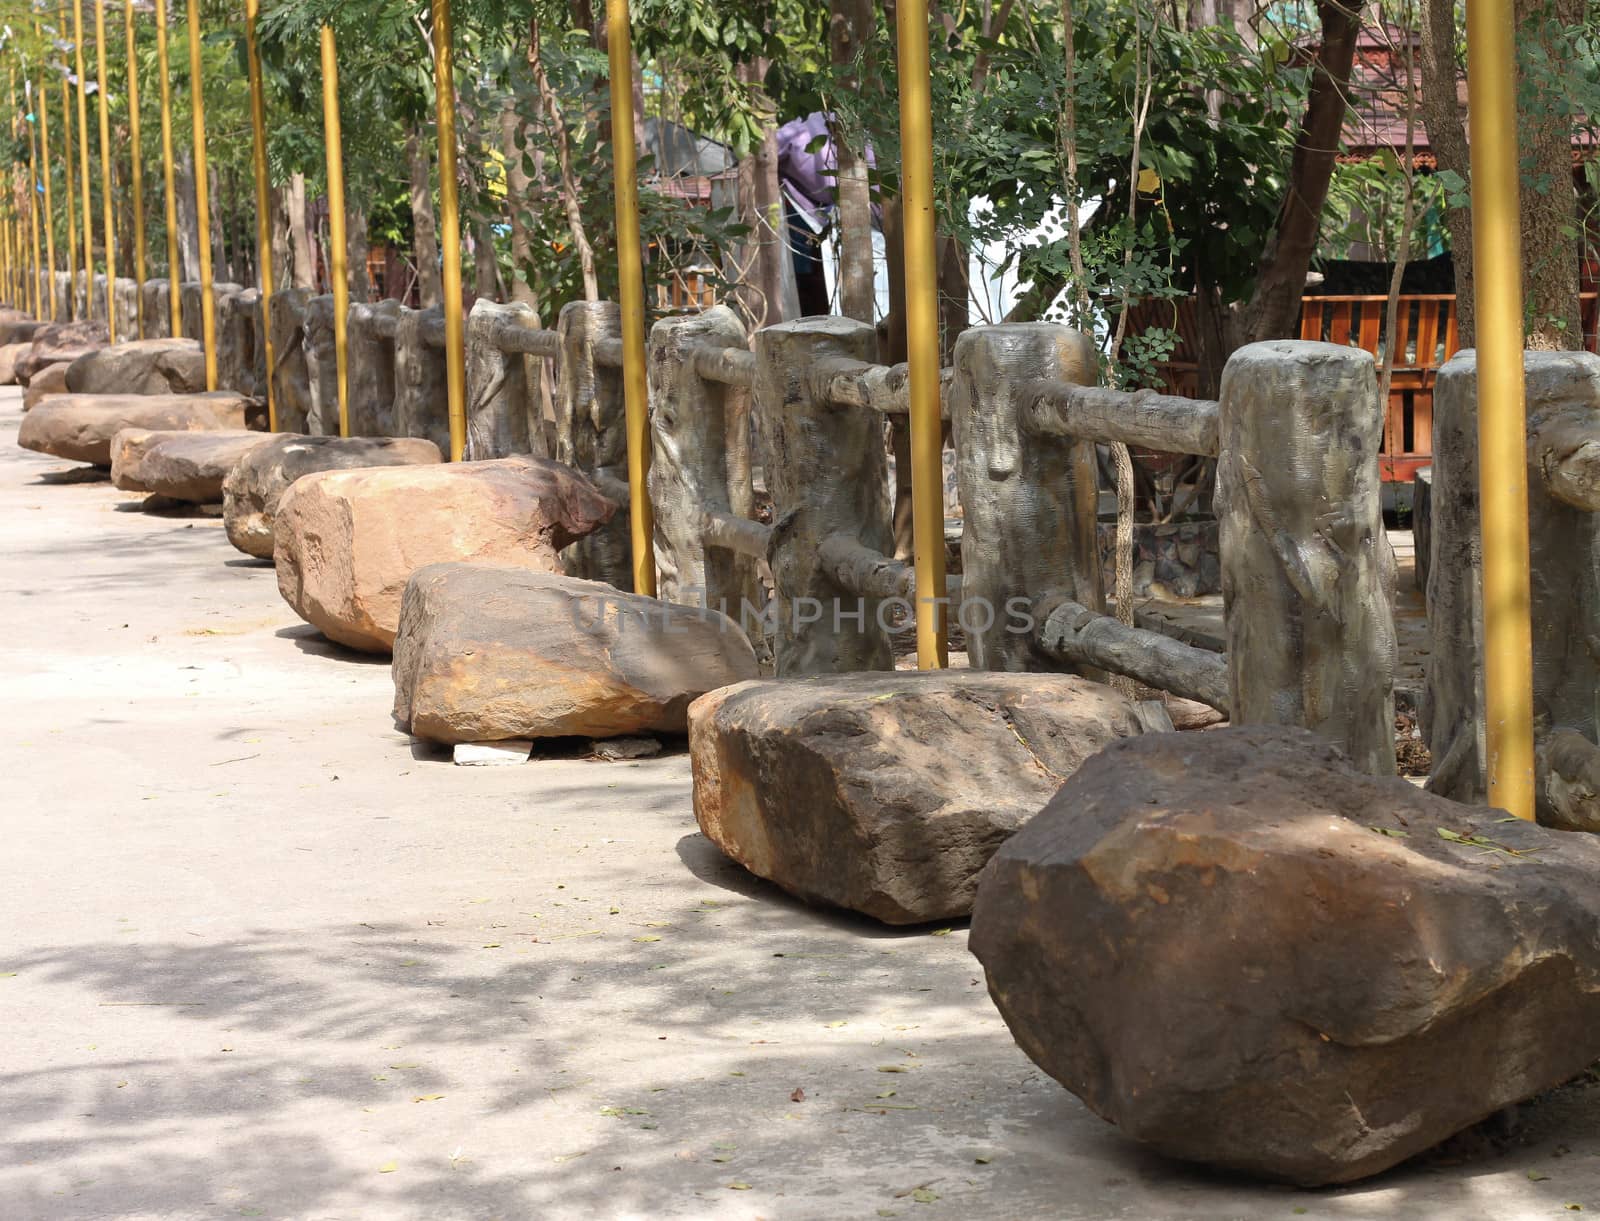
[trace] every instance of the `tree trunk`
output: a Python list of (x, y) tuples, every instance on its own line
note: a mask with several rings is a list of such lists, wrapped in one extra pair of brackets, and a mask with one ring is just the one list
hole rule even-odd
[[(838, 209), (838, 231), (840, 312), (845, 316), (870, 323), (874, 321), (875, 291), (870, 183), (865, 152), (849, 138), (860, 133), (846, 133), (838, 122), (831, 123), (833, 145), (837, 155), (836, 194)], [(832, 0), (830, 27), (831, 58), (835, 67), (852, 69), (865, 48), (869, 47), (875, 28), (872, 0)], [(859, 80), (853, 69), (840, 79), (839, 88), (852, 92), (859, 88)]]
[[(1524, 306), (1528, 322), (1527, 348), (1543, 350), (1579, 350), (1583, 346), (1579, 306), (1579, 252), (1575, 235), (1579, 230), (1572, 150), (1572, 120), (1559, 108), (1543, 101), (1549, 90), (1548, 73), (1577, 59), (1564, 36), (1564, 29), (1581, 25), (1585, 15), (1585, 0), (1515, 0), (1519, 53), (1519, 97), (1534, 99), (1519, 107), (1520, 142), (1523, 162), (1521, 198)], [(1531, 57), (1544, 64), (1537, 74), (1528, 71)]]
[(209, 198), (212, 258), (215, 279), (231, 279), (231, 272), (224, 232), (220, 172), (214, 164), (208, 164), (208, 194)]
[(371, 300), (371, 284), (368, 266), (368, 259), (370, 246), (368, 213), (363, 206), (347, 207), (346, 254), (351, 302), (366, 303)]
[(492, 225), (487, 218), (479, 217), (472, 222), (474, 254), (474, 296), (495, 300), (500, 297), (498, 267)]
[(762, 116), (762, 141), (738, 162), (739, 218), (752, 231), (741, 259), (743, 269), (742, 282), (735, 295), (753, 330), (785, 320), (783, 261), (788, 255), (784, 231), (785, 221), (779, 181), (775, 107), (761, 87), (766, 71), (765, 60), (738, 65), (738, 78), (751, 89), (753, 106)]
[(523, 166), (524, 147), (532, 142), (525, 136), (525, 126), (510, 100), (500, 111), (500, 129), (507, 176), (507, 207), (510, 213), (512, 278), (510, 294), (512, 301), (535, 304), (536, 296), (528, 280), (531, 248), (528, 226), (531, 181)]
[(407, 134), (406, 152), (409, 180), (409, 200), (413, 223), (415, 256), (419, 281), (420, 305), (425, 309), (439, 304), (441, 297), (440, 257), (432, 191), (432, 160), (428, 146), (418, 131), (414, 129)]
[(317, 263), (309, 224), (304, 175), (296, 172), (285, 189), (285, 201), (289, 241), (292, 251), (292, 286), (315, 293), (318, 281)]
[(292, 264), (287, 205), (288, 186), (274, 187), (269, 194), (271, 214), (270, 223), (272, 264), (275, 274), (275, 288), (286, 287), (285, 272), (289, 273), (288, 280), (292, 283)]
[[(903, 232), (901, 220), (901, 201), (896, 197), (884, 201), (883, 216), (889, 298), (889, 310), (882, 335), (881, 361), (891, 366), (908, 359)], [(909, 418), (901, 413), (889, 416), (890, 443), (895, 459), (893, 522), (895, 559), (910, 560), (913, 554), (913, 524)]]
[[(1421, 28), (1421, 110), (1438, 171), (1455, 173), (1464, 182), (1470, 178), (1469, 154), (1463, 108), (1458, 95), (1457, 67), (1458, 37), (1456, 0), (1425, 0)], [(1451, 239), (1455, 279), (1457, 326), (1460, 345), (1465, 349), (1475, 345), (1475, 291), (1472, 254), (1472, 219), (1470, 207), (1448, 207), (1446, 217)]]
[(200, 241), (196, 200), (194, 166), (192, 153), (183, 150), (179, 155), (175, 169), (175, 187), (177, 194), (178, 232), (181, 269), (180, 279), (183, 283), (199, 280), (199, 261)]
[(1346, 9), (1334, 0), (1319, 0), (1318, 7), (1322, 33), (1305, 112), (1296, 141), (1287, 190), (1275, 230), (1263, 259), (1254, 293), (1244, 312), (1243, 338), (1247, 342), (1289, 337), (1294, 333), (1309, 267), (1320, 237), (1321, 217), (1337, 156), (1348, 103), (1350, 76), (1359, 29), (1359, 10)]

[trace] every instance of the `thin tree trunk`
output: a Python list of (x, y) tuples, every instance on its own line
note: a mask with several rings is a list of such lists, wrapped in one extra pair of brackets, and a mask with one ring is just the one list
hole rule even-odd
[[(836, 117), (830, 126), (837, 159), (836, 198), (838, 207), (840, 312), (845, 316), (872, 323), (875, 303), (875, 285), (870, 184), (864, 147), (856, 147), (865, 139), (860, 132), (847, 132)], [(860, 81), (855, 68), (859, 57), (864, 65), (871, 66), (864, 53), (870, 46), (875, 27), (872, 0), (832, 0), (830, 27), (831, 59), (836, 68), (850, 69), (840, 79), (839, 88), (852, 93), (859, 90)]]
[(198, 281), (200, 241), (195, 190), (194, 166), (191, 152), (180, 152), (175, 169), (181, 274), (181, 282)]
[(295, 172), (285, 190), (285, 197), (289, 242), (292, 249), (292, 285), (315, 293), (318, 283), (317, 262), (308, 215), (305, 177)]
[(369, 244), (369, 225), (367, 210), (361, 206), (347, 207), (346, 254), (351, 300), (357, 303), (365, 303), (371, 301), (371, 284), (368, 266)]
[(741, 259), (743, 273), (736, 297), (753, 329), (781, 322), (785, 319), (782, 259), (789, 257), (784, 233), (785, 219), (779, 182), (775, 108), (761, 86), (766, 70), (765, 60), (738, 65), (737, 75), (750, 91), (753, 108), (762, 116), (763, 139), (738, 163), (738, 209), (741, 222), (752, 232)]
[(1263, 258), (1254, 293), (1244, 312), (1244, 340), (1255, 341), (1289, 337), (1295, 329), (1308, 270), (1320, 236), (1321, 217), (1337, 155), (1348, 103), (1350, 77), (1359, 29), (1359, 10), (1347, 9), (1335, 0), (1318, 0), (1321, 34), (1306, 109), (1296, 141), (1287, 189), (1274, 234)]
[(215, 278), (232, 279), (224, 233), (220, 172), (214, 164), (208, 164), (208, 193), (209, 197), (212, 258)]
[(582, 202), (573, 170), (570, 140), (561, 105), (543, 68), (538, 31), (535, 25), (530, 48), (530, 64), (542, 104), (557, 151), (560, 195), (568, 226), (578, 256), (586, 301), (600, 300), (594, 253), (588, 237), (582, 211)]
[[(1464, 183), (1470, 179), (1470, 165), (1463, 106), (1458, 95), (1458, 37), (1456, 0), (1422, 0), (1421, 45), (1421, 110), (1438, 171), (1457, 174)], [(1472, 219), (1470, 207), (1447, 207), (1446, 219), (1451, 238), (1455, 282), (1458, 340), (1464, 349), (1475, 345), (1475, 312), (1472, 249)]]
[(432, 160), (428, 145), (417, 130), (411, 129), (406, 138), (406, 152), (409, 180), (409, 200), (413, 224), (415, 256), (419, 280), (420, 305), (425, 309), (439, 304), (441, 297), (440, 258), (432, 191)]
[(535, 294), (528, 280), (531, 257), (531, 246), (528, 225), (528, 210), (530, 206), (530, 178), (523, 168), (524, 124), (510, 100), (500, 111), (500, 129), (507, 176), (507, 207), (510, 212), (512, 277), (510, 297), (513, 301), (534, 304)]
[[(1579, 26), (1585, 16), (1585, 0), (1515, 0), (1519, 50), (1519, 95), (1534, 100), (1519, 109), (1524, 169), (1521, 196), (1525, 313), (1529, 320), (1527, 347), (1542, 350), (1576, 350), (1583, 347), (1579, 306), (1579, 252), (1575, 235), (1579, 231), (1572, 151), (1572, 120), (1558, 107), (1545, 103), (1544, 94), (1549, 91), (1548, 73), (1577, 59), (1564, 36), (1564, 29)], [(1538, 75), (1529, 69), (1532, 63), (1543, 63)]]
[(288, 219), (288, 210), (286, 205), (288, 186), (272, 188), (269, 195), (271, 214), (271, 256), (275, 274), (275, 286), (283, 286), (284, 280), (277, 278), (284, 275), (285, 270), (292, 270), (292, 263)]

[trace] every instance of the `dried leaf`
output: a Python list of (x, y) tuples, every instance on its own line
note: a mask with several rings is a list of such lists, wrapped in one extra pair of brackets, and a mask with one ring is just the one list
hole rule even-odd
[(795, 1103), (806, 1101), (806, 1095), (803, 1088), (798, 1087), (790, 1094), (790, 1100)]
[(385, 1163), (378, 1168), (378, 1173), (391, 1173), (398, 1170), (398, 1164), (394, 1161), (390, 1161)]
[(747, 1183), (738, 1181), (734, 1181), (727, 1184), (728, 1189), (732, 1190), (741, 1191), (751, 1190), (751, 1185)]

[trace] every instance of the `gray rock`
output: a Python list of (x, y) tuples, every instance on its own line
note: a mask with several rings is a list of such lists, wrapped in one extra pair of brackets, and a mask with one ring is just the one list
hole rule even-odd
[(1004, 840), (1030, 819), (1087, 758), (1118, 738), (1141, 733), (1135, 707), (1111, 688), (1073, 675), (946, 671), (923, 673), (861, 673), (792, 681), (751, 682), (712, 693), (690, 708), (690, 738), (696, 816), (703, 833), (744, 867), (807, 900), (856, 910), (893, 925), (962, 916), (970, 910), (979, 872)]
[(610, 737), (686, 730), (688, 704), (707, 691), (754, 677), (760, 671), (747, 638), (732, 621), (719, 613), (623, 592), (609, 585), (556, 574), (480, 564), (446, 563), (418, 570), (407, 587), (394, 649), (395, 717), (413, 735), (442, 742), (571, 736)]
[(67, 376), (70, 365), (64, 362), (59, 362), (35, 370), (24, 392), (23, 411), (31, 411), (47, 397), (68, 393)]
[(39, 328), (33, 334), (31, 352), (17, 361), (16, 375), (20, 384), (27, 385), (36, 372), (51, 364), (70, 362), (87, 353), (106, 347), (109, 343), (109, 331), (104, 322), (54, 323)]
[(130, 341), (90, 352), (71, 362), (66, 371), (66, 388), (73, 393), (100, 394), (183, 394), (203, 392), (206, 388), (204, 354), (198, 341), (164, 338)]
[(1306, 1185), (1346, 1182), (1380, 1172), (1502, 1109), (1569, 1079), (1600, 1056), (1600, 843), (1428, 795), (1401, 779), (1359, 774), (1339, 750), (1302, 729), (1254, 726), (1119, 742), (1085, 765), (1036, 818), (999, 850), (980, 883), (970, 943), (987, 972), (990, 993), (1023, 1051), (1100, 1115), (1171, 1156)]
[(189, 431), (157, 431), (129, 428), (118, 433), (112, 443), (112, 482), (119, 489), (157, 494), (171, 500), (197, 504), (220, 504), (223, 499), (223, 482), (240, 458), (272, 439), (270, 434), (246, 430)]
[(111, 441), (124, 428), (144, 428), (154, 430), (195, 430), (242, 429), (251, 424), (254, 401), (226, 391), (199, 395), (59, 395), (25, 414), (18, 435), (18, 445), (58, 457), (105, 467), (111, 466)]

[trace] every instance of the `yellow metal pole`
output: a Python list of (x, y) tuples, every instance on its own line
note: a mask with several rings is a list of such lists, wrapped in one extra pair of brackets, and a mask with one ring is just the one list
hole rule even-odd
[(93, 246), (89, 143), (85, 71), (82, 43), (82, 0), (74, 0), (74, 39), (77, 86), (76, 95), (78, 130), (83, 250), (83, 265), (85, 272), (85, 319), (93, 319)]
[[(73, 179), (75, 163), (70, 83), (65, 74), (61, 82), (62, 102), (64, 158), (64, 192), (66, 203), (67, 260), (66, 270), (69, 277), (68, 294), (68, 321), (76, 320), (75, 276), (78, 265), (77, 248), (76, 192)], [(66, 29), (66, 8), (63, 3), (60, 17), (62, 32)]]
[(158, 71), (160, 86), (166, 237), (168, 264), (170, 331), (173, 337), (182, 335), (181, 280), (176, 199), (168, 42), (168, 24), (165, 0), (155, 0), (155, 14), (157, 33)]
[(450, 0), (432, 0), (441, 209), (442, 279), (446, 333), (447, 387), (451, 461), (462, 461), (466, 438), (463, 298), (457, 185), (455, 103), (453, 79), (453, 34)]
[(633, 80), (630, 13), (627, 0), (607, 0), (607, 19), (620, 307), (621, 316), (633, 579), (635, 592), (654, 597), (657, 588), (653, 549), (653, 512), (647, 482), (651, 456), (648, 417), (642, 252), (637, 191), (637, 150), (634, 137)]
[(132, 0), (124, 0), (124, 24), (129, 115), (130, 171), (130, 186), (133, 207), (136, 296), (136, 322), (138, 338), (145, 338), (144, 296), (143, 291), (147, 267), (141, 155), (141, 123), (137, 60), (137, 39)]
[(908, 356), (914, 554), (917, 603), (916, 625), (919, 669), (938, 669), (948, 665), (944, 605), (945, 587), (942, 448), (939, 390), (940, 363), (937, 300), (928, 14), (926, 0), (899, 0), (897, 19), (902, 188), (902, 221)]
[(202, 341), (205, 360), (207, 390), (216, 390), (218, 385), (209, 206), (209, 181), (206, 155), (201, 36), (198, 0), (187, 0), (187, 16), (196, 193), (196, 203), (201, 293)]
[(28, 193), (32, 246), (31, 275), (31, 294), (33, 302), (33, 317), (41, 319), (47, 318), (46, 308), (42, 299), (40, 222), (38, 206), (38, 184), (37, 177), (41, 164), (33, 117), (35, 112), (30, 82), (24, 81), (24, 88), (30, 152), (28, 182)]
[(257, 260), (261, 299), (262, 328), (265, 339), (265, 365), (268, 373), (266, 390), (269, 432), (278, 430), (275, 394), (271, 373), (275, 363), (270, 314), (273, 289), (270, 180), (268, 167), (264, 93), (256, 30), (260, 0), (245, 0), (247, 65), (251, 94), (251, 113), (253, 137), (253, 159), (257, 212)]
[(1518, 149), (1517, 142), (1515, 29), (1511, 0), (1473, 0), (1467, 7), (1468, 80), (1472, 135), (1470, 150), (1478, 372), (1479, 458), (1485, 710), (1489, 799), (1491, 803), (1529, 821), (1535, 814), (1529, 524)]
[(334, 324), (340, 435), (349, 436), (347, 389), (347, 342), (348, 284), (345, 203), (336, 43), (333, 28), (325, 24), (320, 30), (320, 40), (329, 216), (330, 275), (334, 304)]
[[(40, 175), (43, 187), (46, 261), (46, 291), (48, 295), (49, 318), (53, 321), (57, 320), (54, 280), (56, 262), (53, 197), (48, 122), (49, 103), (45, 72), (41, 69), (36, 107), (39, 123), (41, 150)], [(36, 39), (42, 34), (40, 23), (36, 20), (34, 24)]]
[(107, 285), (107, 317), (110, 343), (117, 343), (116, 310), (116, 250), (112, 166), (108, 109), (108, 78), (105, 48), (104, 0), (95, 0), (98, 117), (100, 144), (102, 213)]

